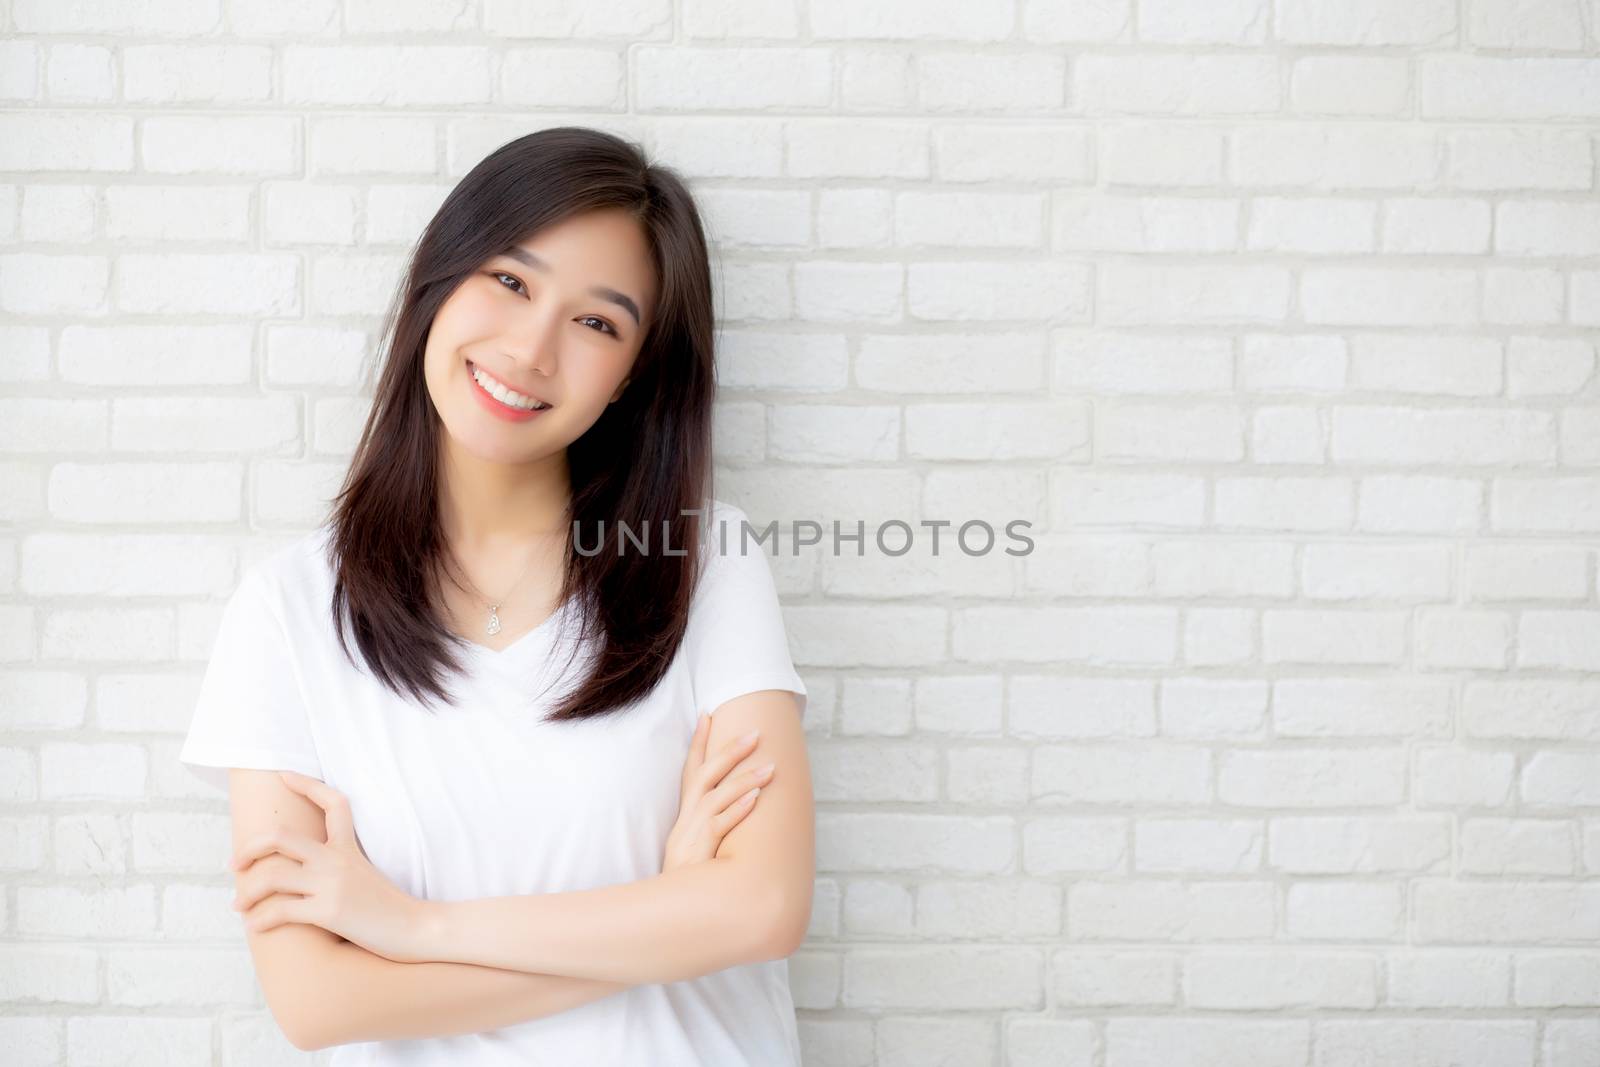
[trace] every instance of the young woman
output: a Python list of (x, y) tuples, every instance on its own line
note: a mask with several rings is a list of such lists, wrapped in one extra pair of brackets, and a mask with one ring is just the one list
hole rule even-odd
[(249, 566), (225, 608), (180, 760), (231, 794), (237, 908), (272, 1015), (298, 1048), (336, 1047), (333, 1064), (783, 1065), (800, 1063), (786, 963), (809, 925), (814, 861), (812, 794), (801, 721), (807, 693), (791, 662), (770, 568), (740, 509), (710, 496), (713, 316), (708, 254), (694, 203), (680, 179), (611, 134), (568, 126), (524, 136), (492, 153), (453, 189), (415, 247), (370, 415), (328, 522)]

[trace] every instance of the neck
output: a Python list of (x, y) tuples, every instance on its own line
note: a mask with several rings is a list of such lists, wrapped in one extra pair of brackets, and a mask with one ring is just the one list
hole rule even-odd
[(439, 506), (442, 531), (448, 543), (463, 555), (506, 548), (526, 548), (529, 542), (566, 534), (566, 509), (571, 496), (570, 477), (565, 449), (537, 460), (514, 464), (485, 460), (454, 446), (446, 433), (440, 468)]

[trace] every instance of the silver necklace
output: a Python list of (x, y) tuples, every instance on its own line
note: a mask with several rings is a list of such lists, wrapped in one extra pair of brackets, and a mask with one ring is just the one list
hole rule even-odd
[[(461, 575), (477, 597), (489, 606), (489, 613), (486, 628), (486, 634), (492, 636), (500, 632), (503, 627), (497, 613), (499, 608), (526, 577), (532, 566), (534, 560), (530, 558), (529, 563), (522, 574), (513, 585), (497, 602), (490, 603), (465, 574), (464, 568), (461, 569)], [(456, 565), (460, 566), (459, 558)]]

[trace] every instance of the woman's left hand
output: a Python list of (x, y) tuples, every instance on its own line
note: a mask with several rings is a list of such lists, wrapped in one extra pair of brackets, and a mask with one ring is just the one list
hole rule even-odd
[[(244, 913), (245, 926), (252, 931), (264, 931), (285, 923), (306, 923), (326, 929), (376, 954), (398, 962), (422, 962), (417, 943), (425, 902), (411, 896), (385, 878), (371, 863), (356, 840), (348, 798), (319, 780), (285, 770), (280, 776), (289, 787), (314, 802), (326, 812), (327, 842), (318, 842), (302, 834), (280, 829), (262, 835), (238, 850), (229, 867), (242, 872), (234, 908)], [(297, 866), (269, 865), (249, 871), (256, 859), (278, 852), (299, 862)], [(263, 899), (274, 893), (299, 894), (301, 898)]]

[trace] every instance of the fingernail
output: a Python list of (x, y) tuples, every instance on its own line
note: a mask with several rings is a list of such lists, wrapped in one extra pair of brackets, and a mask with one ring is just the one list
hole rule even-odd
[(759, 736), (759, 730), (755, 730), (747, 734), (741, 739), (743, 743), (749, 743), (755, 741)]
[(765, 776), (770, 774), (775, 768), (775, 763), (769, 763), (757, 769), (756, 774), (759, 776)]

